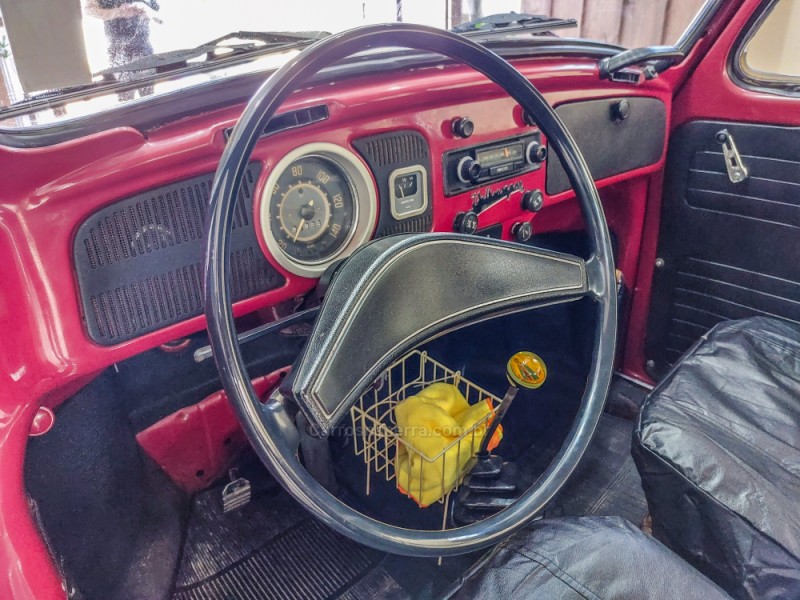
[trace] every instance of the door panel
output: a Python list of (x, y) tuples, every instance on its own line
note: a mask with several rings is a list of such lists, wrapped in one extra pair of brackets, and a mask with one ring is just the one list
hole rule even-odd
[[(710, 327), (723, 320), (766, 314), (800, 323), (800, 128), (759, 125), (714, 121), (693, 121), (679, 128), (671, 139), (667, 165), (658, 248), (658, 264), (654, 277), (652, 302), (645, 349), (650, 375), (659, 376)], [(748, 179), (735, 185), (729, 179), (716, 133), (726, 128), (734, 139), (749, 174)]]

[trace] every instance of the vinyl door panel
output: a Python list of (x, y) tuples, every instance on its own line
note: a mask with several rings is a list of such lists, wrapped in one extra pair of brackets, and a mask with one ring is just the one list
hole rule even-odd
[[(800, 128), (696, 120), (683, 126), (672, 136), (668, 158), (658, 248), (659, 266), (656, 270), (646, 344), (648, 368), (655, 377), (659, 376), (711, 327), (720, 321), (762, 315), (800, 322)], [(728, 177), (721, 147), (715, 135), (724, 128), (732, 135), (749, 175), (747, 180), (734, 185)]]

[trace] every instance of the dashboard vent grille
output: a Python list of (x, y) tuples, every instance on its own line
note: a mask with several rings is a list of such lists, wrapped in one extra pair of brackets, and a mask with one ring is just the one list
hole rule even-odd
[(429, 199), (433, 199), (431, 157), (429, 146), (424, 136), (414, 130), (404, 130), (375, 135), (354, 140), (353, 145), (364, 158), (374, 175), (377, 184), (380, 203), (379, 221), (374, 234), (376, 238), (402, 233), (427, 232), (431, 230), (433, 221), (432, 217), (433, 203), (429, 201), (426, 211), (422, 214), (413, 218), (397, 219), (392, 215), (391, 190), (389, 184), (392, 173), (398, 169), (415, 166), (424, 169), (427, 174), (427, 194)]
[(422, 161), (428, 158), (429, 154), (427, 144), (422, 136), (412, 132), (387, 136), (377, 136), (368, 140), (364, 144), (363, 152), (371, 157), (377, 166), (383, 166)]
[[(209, 199), (211, 180), (204, 178), (183, 186), (171, 186), (154, 191), (135, 202), (124, 202), (113, 205), (119, 209), (103, 210), (104, 216), (95, 221), (83, 243), (86, 251), (86, 258), (93, 269), (162, 250), (184, 243), (202, 239), (204, 235), (206, 209)], [(235, 211), (233, 228), (249, 226), (249, 220), (244, 201), (239, 201)], [(244, 195), (252, 197), (252, 173), (248, 172), (242, 184)]]
[(427, 232), (431, 230), (432, 226), (432, 216), (429, 214), (425, 214), (418, 217), (406, 219), (387, 226), (376, 232), (375, 237), (377, 238), (392, 235), (412, 233), (423, 232)]
[[(327, 106), (323, 104), (287, 112), (274, 116), (265, 127), (261, 136), (265, 136), (287, 130), (302, 127), (329, 119), (329, 111)], [(227, 128), (224, 132), (225, 140), (228, 140), (234, 128)]]
[[(206, 216), (213, 174), (208, 174), (165, 186), (110, 205), (94, 214), (81, 225), (75, 240), (74, 253), (78, 282), (87, 330), (92, 340), (105, 345), (116, 344), (201, 314), (203, 309), (202, 257)], [(285, 281), (271, 266), (260, 251), (251, 219), (254, 187), (261, 166), (253, 162), (246, 171), (235, 212), (232, 239), (231, 265), (233, 298), (237, 300), (279, 287)]]

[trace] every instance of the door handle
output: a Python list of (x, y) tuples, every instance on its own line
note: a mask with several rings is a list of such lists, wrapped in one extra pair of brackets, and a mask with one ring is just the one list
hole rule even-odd
[(730, 181), (735, 184), (745, 181), (749, 176), (749, 171), (743, 161), (732, 136), (726, 128), (716, 133), (716, 139), (721, 145), (727, 173)]

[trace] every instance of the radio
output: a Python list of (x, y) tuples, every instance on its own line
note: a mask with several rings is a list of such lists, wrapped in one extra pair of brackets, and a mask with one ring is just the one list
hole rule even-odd
[(547, 156), (547, 148), (541, 141), (541, 133), (536, 133), (473, 147), (448, 152), (444, 155), (445, 193), (449, 196), (477, 187), (483, 184), (540, 168)]

